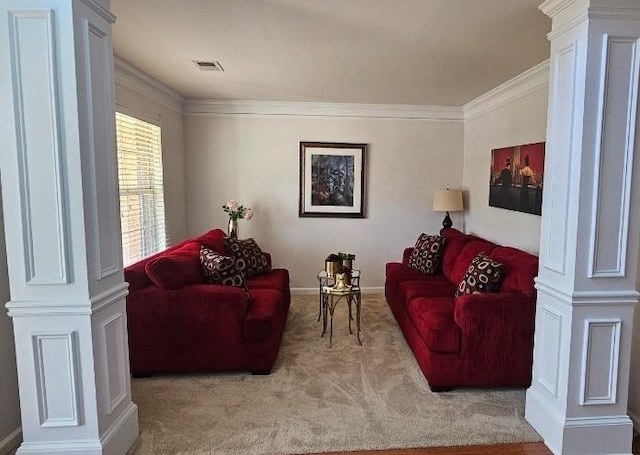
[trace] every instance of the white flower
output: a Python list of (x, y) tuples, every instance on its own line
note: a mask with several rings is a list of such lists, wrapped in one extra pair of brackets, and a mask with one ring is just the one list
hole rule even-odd
[(238, 201), (234, 199), (230, 199), (226, 204), (229, 210), (236, 210), (239, 206), (240, 205)]
[(253, 217), (254, 213), (251, 209), (247, 209), (244, 215), (244, 219), (249, 220)]

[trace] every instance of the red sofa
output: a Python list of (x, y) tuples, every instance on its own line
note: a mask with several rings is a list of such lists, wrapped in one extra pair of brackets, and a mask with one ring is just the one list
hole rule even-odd
[[(249, 371), (255, 374), (269, 374), (278, 355), (290, 303), (289, 275), (286, 269), (272, 269), (267, 273), (247, 280), (248, 298), (242, 288), (205, 283), (200, 268), (200, 245), (224, 253), (225, 232), (216, 229), (196, 238), (187, 240), (125, 269), (125, 280), (129, 282), (129, 294), (126, 298), (131, 372), (135, 376), (145, 376), (157, 373), (209, 372), (214, 371)], [(271, 257), (266, 253), (270, 267)]]
[[(432, 390), (440, 391), (462, 386), (528, 386), (531, 380), (535, 305), (536, 297), (534, 281), (538, 268), (537, 257), (511, 247), (504, 247), (471, 235), (466, 235), (454, 229), (447, 229), (441, 234), (447, 238), (444, 248), (441, 272), (435, 275), (427, 275), (406, 267), (413, 248), (405, 249), (402, 263), (394, 262), (386, 264), (385, 292), (388, 303)], [(454, 294), (470, 263), (480, 252), (505, 265), (504, 279), (497, 293), (462, 295), (455, 300)]]

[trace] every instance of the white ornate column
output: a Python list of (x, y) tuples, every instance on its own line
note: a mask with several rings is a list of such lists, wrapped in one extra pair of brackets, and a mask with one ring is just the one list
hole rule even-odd
[(638, 85), (640, 69), (640, 1), (634, 0), (548, 0), (539, 8), (552, 19), (551, 44), (551, 66), (542, 226), (534, 359), (533, 383), (527, 393), (526, 418), (544, 438), (547, 445), (555, 454), (631, 454), (632, 423), (627, 414), (630, 355), (634, 306), (638, 299), (636, 287), (640, 223), (640, 181), (638, 129)]
[(11, 299), (7, 306), (14, 325), (24, 441), (17, 453), (124, 454), (138, 436), (137, 406), (131, 402), (125, 305), (127, 286), (123, 281), (116, 167), (113, 98), (113, 57), (109, 0), (1, 0), (0, 9), (0, 121), (2, 125), (1, 171)]

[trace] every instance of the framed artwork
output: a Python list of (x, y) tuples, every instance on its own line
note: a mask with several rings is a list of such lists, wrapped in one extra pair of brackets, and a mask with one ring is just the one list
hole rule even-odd
[(495, 149), (491, 150), (491, 170), (489, 198), (489, 206), (497, 207), (541, 216), (543, 182), (544, 178), (544, 166), (545, 142), (534, 143)]
[(365, 218), (365, 193), (367, 144), (319, 142), (300, 142), (300, 172), (299, 217), (334, 217)]

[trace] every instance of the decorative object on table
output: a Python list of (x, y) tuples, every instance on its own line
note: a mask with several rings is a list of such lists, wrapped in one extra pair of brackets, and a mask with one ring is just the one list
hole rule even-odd
[(234, 199), (231, 199), (225, 203), (222, 207), (225, 212), (229, 214), (228, 233), (229, 238), (238, 238), (238, 219), (245, 219), (250, 220), (253, 216), (253, 211), (249, 208), (244, 206)]
[(338, 252), (338, 255), (340, 259), (342, 264), (350, 269), (353, 269), (353, 262), (355, 259), (355, 254), (348, 253)]
[(351, 268), (343, 265), (339, 265), (335, 273), (335, 283), (333, 289), (337, 291), (349, 290), (351, 287)]
[(453, 223), (448, 212), (464, 211), (462, 191), (446, 188), (448, 189), (439, 190), (435, 191), (433, 201), (433, 211), (442, 211), (446, 212), (443, 222), (443, 226), (442, 230), (452, 227)]
[(536, 143), (493, 149), (491, 153), (491, 173), (489, 195), (489, 206), (528, 213), (541, 216), (545, 147), (545, 142)]
[(365, 207), (366, 157), (368, 148), (368, 144), (345, 143), (310, 142), (300, 142), (300, 180), (299, 217), (334, 217), (365, 218)]
[(341, 264), (342, 263), (339, 255), (333, 253), (329, 254), (325, 260), (325, 270), (328, 277), (333, 277), (336, 271)]

